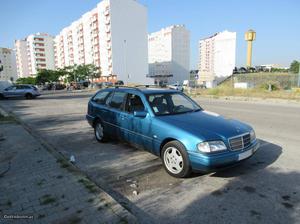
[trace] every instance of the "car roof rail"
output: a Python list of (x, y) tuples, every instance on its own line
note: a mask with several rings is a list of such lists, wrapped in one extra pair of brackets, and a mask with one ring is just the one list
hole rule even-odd
[(117, 86), (107, 87), (109, 88), (113, 88), (117, 89), (124, 88), (129, 88), (137, 90), (141, 90), (140, 89), (134, 86), (135, 87), (131, 86), (125, 86), (121, 85), (123, 86)]
[(150, 84), (148, 85), (137, 85), (134, 87), (138, 87), (136, 88), (140, 87), (151, 88), (149, 87), (159, 88), (163, 88), (157, 85)]

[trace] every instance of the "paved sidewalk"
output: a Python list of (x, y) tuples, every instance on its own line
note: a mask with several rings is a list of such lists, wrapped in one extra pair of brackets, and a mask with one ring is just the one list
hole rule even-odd
[[(136, 223), (135, 217), (133, 216), (99, 188), (79, 173), (63, 160), (57, 160), (21, 126), (15, 123), (4, 123), (0, 121), (0, 223), (60, 223), (65, 224), (70, 223), (84, 223), (88, 224), (97, 223)], [(12, 215), (19, 216), (27, 216), (27, 218), (17, 219), (9, 219)]]

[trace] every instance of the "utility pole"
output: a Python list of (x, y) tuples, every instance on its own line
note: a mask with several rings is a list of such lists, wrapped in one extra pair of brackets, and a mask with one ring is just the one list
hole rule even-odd
[(127, 43), (126, 39), (124, 39), (124, 69), (127, 82), (127, 86), (128, 85), (129, 79), (129, 74), (127, 74), (127, 57), (126, 59), (127, 55), (127, 45), (126, 47)]

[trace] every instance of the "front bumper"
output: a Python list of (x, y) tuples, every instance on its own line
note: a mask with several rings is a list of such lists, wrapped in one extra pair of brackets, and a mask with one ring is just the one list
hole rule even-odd
[(88, 114), (86, 114), (86, 118), (89, 124), (89, 125), (93, 127), (94, 121), (95, 118), (92, 116)]
[(249, 158), (254, 155), (260, 146), (260, 144), (256, 139), (256, 141), (246, 148), (242, 150), (236, 151), (230, 151), (228, 150), (222, 153), (218, 153), (209, 155), (210, 154), (204, 154), (196, 152), (189, 152), (188, 154), (191, 165), (193, 170), (198, 171), (213, 171), (221, 168), (239, 163), (239, 162)]

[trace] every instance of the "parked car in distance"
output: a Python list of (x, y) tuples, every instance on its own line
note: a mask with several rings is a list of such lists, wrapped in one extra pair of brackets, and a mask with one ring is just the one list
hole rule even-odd
[(104, 88), (112, 87), (113, 85), (113, 83), (111, 82), (100, 82), (102, 83), (98, 83), (96, 84), (97, 88), (101, 89)]
[(33, 85), (13, 85), (11, 86), (6, 88), (2, 91), (0, 93), (0, 97), (1, 99), (17, 97), (24, 97), (27, 99), (31, 99), (36, 98), (36, 97), (41, 95), (37, 88)]
[(174, 83), (174, 84), (167, 85), (168, 88), (180, 91), (183, 91), (183, 86), (182, 85), (178, 83)]
[(98, 91), (89, 101), (86, 118), (89, 123), (94, 129), (94, 134), (97, 141), (103, 142), (110, 138), (116, 138), (127, 141), (133, 145), (139, 146), (160, 157), (167, 172), (171, 175), (177, 177), (186, 177), (193, 171), (207, 171), (238, 163), (243, 160), (251, 157), (259, 147), (259, 143), (256, 138), (254, 130), (248, 125), (236, 120), (225, 118), (215, 113), (204, 110), (195, 102), (190, 98), (181, 92), (176, 90), (156, 88), (116, 87)]
[(125, 83), (121, 80), (119, 80), (115, 82), (114, 85), (117, 86), (123, 86), (124, 84)]

